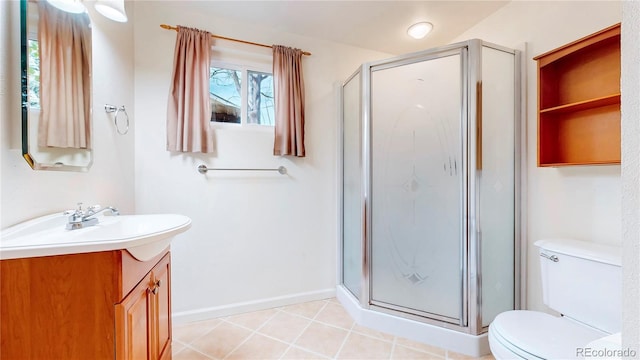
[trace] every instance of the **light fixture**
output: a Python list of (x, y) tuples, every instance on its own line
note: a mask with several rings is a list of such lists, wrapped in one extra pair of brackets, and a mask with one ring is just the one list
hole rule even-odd
[(47, 0), (48, 3), (57, 8), (63, 11), (71, 13), (84, 13), (86, 10), (85, 6), (82, 4), (81, 0)]
[(121, 22), (127, 22), (127, 16), (125, 11), (124, 0), (97, 0), (94, 6), (97, 11), (104, 16), (114, 21)]
[(419, 22), (410, 26), (407, 31), (407, 34), (415, 39), (421, 39), (425, 37), (433, 28), (432, 24), (428, 22)]

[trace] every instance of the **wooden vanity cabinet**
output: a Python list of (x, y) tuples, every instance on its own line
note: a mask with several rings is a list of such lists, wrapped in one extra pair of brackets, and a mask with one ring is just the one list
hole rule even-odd
[(80, 254), (4, 260), (0, 261), (0, 359), (171, 359), (171, 349), (170, 254), (168, 250), (148, 261), (142, 262), (135, 259), (125, 250), (119, 250)]

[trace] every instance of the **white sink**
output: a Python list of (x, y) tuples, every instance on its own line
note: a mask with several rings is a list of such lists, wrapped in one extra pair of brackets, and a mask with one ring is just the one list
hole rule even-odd
[(146, 261), (161, 253), (170, 243), (174, 236), (187, 230), (191, 225), (191, 219), (183, 215), (171, 214), (127, 215), (112, 216), (98, 215), (99, 223), (95, 225), (75, 230), (67, 230), (65, 226), (69, 216), (59, 213), (33, 219), (2, 230), (0, 245), (0, 259), (10, 259), (93, 252), (125, 249), (138, 260)]

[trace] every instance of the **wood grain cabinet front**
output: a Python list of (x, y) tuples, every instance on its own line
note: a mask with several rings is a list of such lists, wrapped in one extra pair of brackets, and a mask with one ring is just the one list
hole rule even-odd
[(0, 261), (0, 359), (171, 359), (171, 325), (170, 254), (168, 250), (146, 262), (137, 261), (126, 250), (31, 258), (4, 260)]
[(122, 302), (116, 305), (116, 321), (117, 345), (117, 359), (171, 359), (170, 283), (170, 267), (169, 254), (167, 254), (135, 288), (126, 296)]

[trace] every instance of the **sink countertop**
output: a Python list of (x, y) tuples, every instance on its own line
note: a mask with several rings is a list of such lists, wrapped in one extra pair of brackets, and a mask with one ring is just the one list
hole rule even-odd
[(65, 229), (68, 216), (58, 213), (33, 219), (2, 230), (0, 245), (0, 260), (93, 252), (126, 249), (136, 258), (141, 261), (146, 261), (167, 247), (174, 236), (189, 229), (191, 225), (191, 219), (183, 215), (171, 214), (124, 215), (113, 216), (98, 215), (99, 223), (85, 228), (70, 230)]

